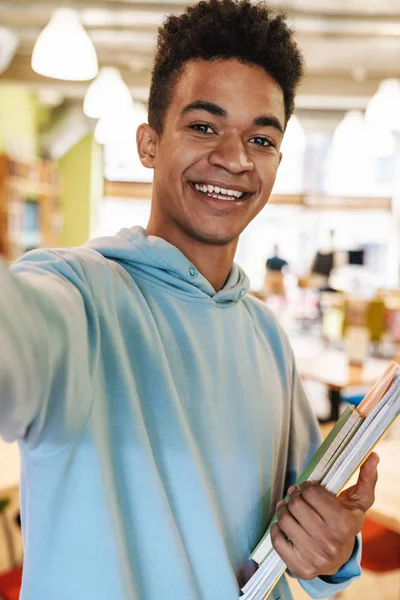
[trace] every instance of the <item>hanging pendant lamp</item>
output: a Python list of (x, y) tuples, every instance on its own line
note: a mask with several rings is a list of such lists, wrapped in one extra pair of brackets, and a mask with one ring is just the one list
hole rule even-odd
[(34, 48), (32, 58), (32, 69), (39, 74), (56, 79), (74, 81), (85, 81), (95, 78), (98, 72), (98, 64), (96, 52), (92, 42), (81, 22), (78, 12), (69, 8), (59, 8), (54, 11), (48, 24), (39, 35)]

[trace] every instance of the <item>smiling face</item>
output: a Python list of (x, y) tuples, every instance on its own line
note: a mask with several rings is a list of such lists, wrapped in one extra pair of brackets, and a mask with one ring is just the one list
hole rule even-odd
[(154, 178), (151, 222), (159, 235), (172, 243), (176, 240), (187, 238), (206, 244), (219, 245), (236, 244), (239, 234), (267, 203), (273, 186), (280, 161), (280, 145), (282, 140), (285, 115), (283, 93), (279, 85), (260, 67), (244, 64), (234, 59), (207, 61), (198, 59), (186, 63), (173, 93), (170, 105), (167, 110), (162, 134), (158, 135), (148, 126), (142, 126), (138, 133), (139, 153), (144, 165), (154, 168)]

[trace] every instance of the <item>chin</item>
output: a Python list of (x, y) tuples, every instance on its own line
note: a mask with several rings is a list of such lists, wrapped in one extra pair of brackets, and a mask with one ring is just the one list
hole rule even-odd
[(227, 232), (211, 230), (201, 229), (193, 229), (189, 234), (196, 239), (196, 240), (205, 244), (221, 246), (228, 245), (234, 242), (236, 242), (240, 234), (236, 232)]

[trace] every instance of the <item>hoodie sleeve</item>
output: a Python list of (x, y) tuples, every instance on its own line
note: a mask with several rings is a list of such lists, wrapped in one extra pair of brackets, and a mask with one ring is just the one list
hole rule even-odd
[(29, 253), (9, 269), (0, 260), (0, 434), (6, 441), (23, 440), (31, 447), (36, 446), (44, 434), (50, 450), (68, 442), (82, 425), (89, 411), (88, 404), (91, 396), (89, 387), (88, 326), (84, 301), (77, 284), (83, 281), (79, 273), (62, 258), (62, 254), (41, 250)]
[[(292, 393), (292, 407), (289, 458), (286, 489), (293, 484), (314, 454), (321, 442), (321, 435), (317, 421), (306, 395), (303, 386), (296, 368), (292, 352), (291, 351), (293, 364)], [(299, 579), (299, 583), (311, 598), (317, 599), (330, 597), (347, 587), (355, 579), (361, 575), (360, 561), (361, 557), (361, 538), (357, 537), (353, 554), (347, 563), (333, 576), (329, 578), (306, 580)]]

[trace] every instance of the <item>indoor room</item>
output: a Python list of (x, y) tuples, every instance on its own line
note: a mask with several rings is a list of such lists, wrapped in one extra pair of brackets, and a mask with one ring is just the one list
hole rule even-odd
[[(0, 600), (155, 600), (213, 600), (254, 599), (400, 600), (400, 420), (400, 271), (400, 0), (267, 0), (264, 30), (254, 0), (207, 0), (199, 5), (185, 0), (0, 0)], [(357, 524), (346, 555), (344, 542), (335, 543), (336, 568), (316, 567), (308, 578), (301, 551), (287, 562), (271, 544), (261, 558), (258, 544), (277, 538), (287, 553), (297, 547), (291, 536), (295, 510), (310, 510), (306, 480), (332, 503), (338, 519), (323, 542), (327, 545), (339, 520)], [(342, 489), (369, 483), (370, 502), (352, 505)], [(374, 494), (373, 456), (363, 464), (373, 449), (380, 457)], [(283, 497), (278, 525), (266, 530)], [(319, 477), (305, 465), (318, 464), (327, 458)], [(284, 583), (279, 578), (287, 568), (296, 574)], [(244, 44), (228, 41), (230, 28)], [(259, 580), (268, 567), (269, 587)], [(263, 110), (263, 85), (270, 92)]]

